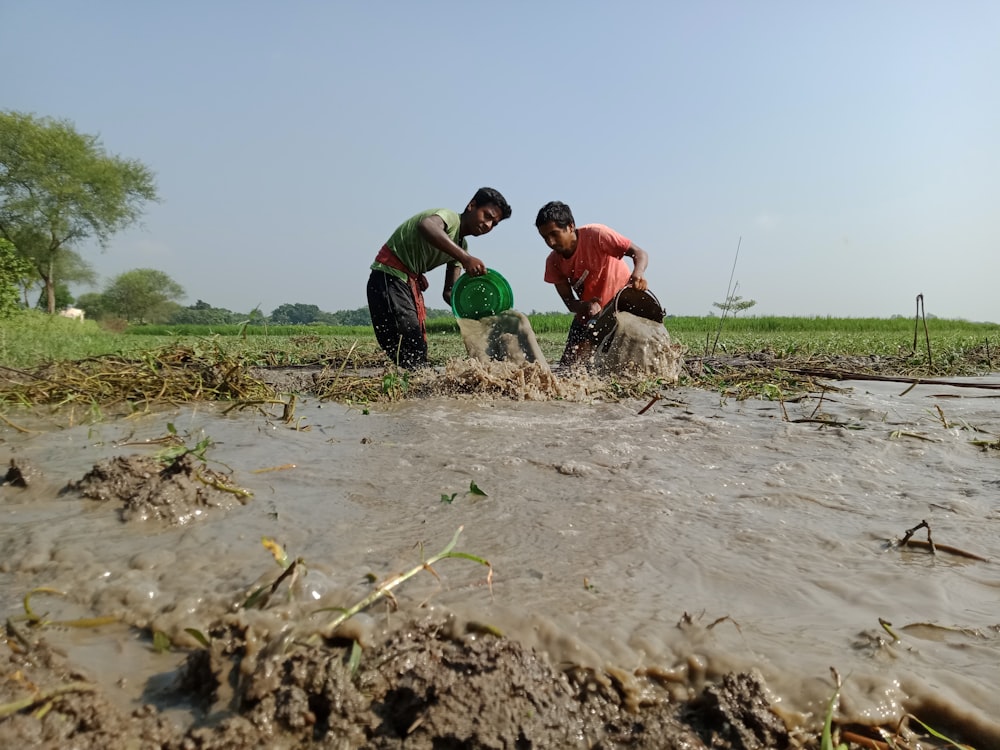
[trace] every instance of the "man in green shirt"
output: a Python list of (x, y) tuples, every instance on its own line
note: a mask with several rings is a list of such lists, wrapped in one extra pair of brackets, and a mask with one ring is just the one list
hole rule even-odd
[(376, 337), (381, 348), (399, 366), (411, 369), (427, 365), (426, 312), (422, 293), (429, 287), (425, 273), (441, 265), (447, 265), (443, 293), (444, 300), (450, 307), (452, 286), (463, 270), (472, 275), (483, 275), (487, 269), (483, 261), (469, 254), (466, 237), (485, 235), (501, 221), (511, 216), (511, 209), (504, 197), (496, 190), (485, 187), (479, 189), (461, 214), (448, 209), (430, 209), (417, 214), (400, 224), (377, 254), (367, 286), (369, 309)]

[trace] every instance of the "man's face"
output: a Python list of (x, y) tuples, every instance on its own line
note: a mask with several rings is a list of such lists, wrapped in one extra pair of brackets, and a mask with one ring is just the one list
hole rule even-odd
[(538, 227), (539, 234), (549, 248), (565, 258), (571, 257), (576, 250), (577, 238), (575, 223), (570, 223), (566, 228), (560, 227), (555, 221), (551, 221)]
[(464, 236), (481, 236), (490, 232), (502, 219), (502, 214), (499, 208), (492, 204), (486, 204), (482, 206), (478, 206), (472, 201), (467, 208), (468, 220), (468, 230)]

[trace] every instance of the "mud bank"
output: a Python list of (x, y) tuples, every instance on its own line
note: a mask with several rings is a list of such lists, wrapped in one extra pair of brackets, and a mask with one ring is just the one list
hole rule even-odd
[[(790, 735), (767, 703), (763, 686), (754, 674), (729, 675), (687, 702), (672, 700), (667, 689), (648, 686), (640, 693), (604, 675), (560, 671), (514, 641), (486, 633), (452, 618), (425, 618), (399, 627), (364, 652), (356, 667), (350, 663), (350, 641), (290, 647), (290, 654), (267, 654), (275, 645), (248, 642), (249, 620), (235, 616), (212, 626), (209, 647), (194, 650), (171, 678), (171, 688), (162, 695), (160, 707), (148, 704), (126, 715), (77, 668), (42, 639), (7, 635), (0, 700), (6, 706), (23, 706), (0, 720), (0, 739), (5, 747), (116, 748), (155, 747), (169, 748), (296, 747), (353, 748), (657, 748), (788, 748)], [(179, 706), (191, 707), (193, 722), (180, 728), (161, 711)]]
[[(789, 746), (789, 732), (769, 705), (759, 676), (734, 673), (692, 695), (676, 675), (594, 671), (577, 667), (558, 669), (538, 654), (489, 627), (437, 612), (401, 619), (397, 625), (376, 630), (370, 618), (360, 629), (350, 620), (331, 632), (322, 632), (287, 600), (270, 599), (283, 583), (294, 586), (294, 563), (205, 631), (187, 631), (199, 644), (170, 675), (157, 674), (156, 700), (128, 713), (105, 695), (98, 681), (49, 639), (53, 628), (95, 628), (112, 623), (78, 620), (54, 622), (37, 613), (25, 596), (25, 615), (7, 618), (0, 689), (0, 743), (7, 747), (136, 748), (324, 747), (347, 748), (655, 748), (780, 748)], [(229, 476), (209, 469), (194, 451), (175, 450), (158, 456), (129, 455), (102, 461), (78, 481), (70, 481), (62, 491), (112, 506), (123, 522), (151, 520), (173, 525), (191, 523), (203, 513), (230, 511), (251, 493), (237, 491)], [(3, 483), (23, 491), (44, 482), (44, 472), (28, 461), (13, 459)], [(143, 632), (151, 650), (177, 649), (164, 633)], [(178, 723), (178, 708), (188, 716)]]

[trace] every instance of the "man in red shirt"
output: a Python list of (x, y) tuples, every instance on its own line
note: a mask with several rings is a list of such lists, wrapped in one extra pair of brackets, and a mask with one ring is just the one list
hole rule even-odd
[[(546, 261), (544, 280), (553, 284), (568, 310), (575, 314), (560, 365), (572, 365), (586, 361), (592, 351), (586, 327), (624, 286), (631, 285), (638, 291), (646, 291), (648, 285), (644, 275), (648, 264), (648, 254), (625, 237), (607, 226), (592, 224), (576, 227), (569, 205), (553, 200), (539, 210), (535, 223), (540, 235), (552, 251)], [(630, 272), (623, 256), (632, 258), (634, 268)]]

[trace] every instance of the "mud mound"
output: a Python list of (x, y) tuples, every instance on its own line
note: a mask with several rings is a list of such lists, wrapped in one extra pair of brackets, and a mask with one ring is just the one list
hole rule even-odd
[(77, 748), (81, 750), (115, 750), (140, 746), (135, 738), (142, 738), (142, 747), (160, 747), (173, 738), (178, 732), (151, 707), (141, 708), (129, 717), (121, 713), (87, 681), (87, 676), (68, 665), (63, 657), (53, 651), (43, 642), (22, 644), (12, 638), (0, 650), (0, 703), (4, 712), (0, 715), (0, 746), (10, 748)]
[(15, 458), (10, 458), (10, 465), (5, 475), (0, 481), (0, 485), (6, 484), (14, 487), (27, 488), (43, 477), (41, 471), (30, 462), (24, 459)]
[(213, 626), (209, 646), (192, 652), (178, 671), (173, 692), (160, 708), (197, 706), (195, 726), (174, 727), (156, 707), (146, 705), (127, 716), (110, 704), (94, 685), (41, 642), (8, 644), (2, 665), (9, 678), (0, 682), (0, 745), (89, 748), (155, 747), (173, 750), (248, 747), (432, 750), (442, 748), (631, 748), (641, 750), (728, 748), (747, 750), (788, 747), (788, 734), (766, 701), (760, 680), (750, 675), (730, 675), (689, 704), (669, 700), (665, 692), (630, 695), (625, 683), (583, 670), (563, 672), (518, 643), (449, 618), (429, 618), (407, 623), (365, 650), (356, 667), (350, 663), (351, 641), (316, 645), (294, 644), (283, 654), (276, 640), (258, 643), (245, 622), (231, 615), (227, 624)]
[(123, 521), (142, 521), (158, 519), (177, 525), (183, 525), (199, 518), (210, 508), (229, 509), (244, 502), (251, 493), (232, 484), (228, 476), (207, 467), (192, 453), (185, 453), (167, 464), (154, 457), (141, 455), (117, 456), (98, 463), (82, 479), (69, 482), (63, 492), (78, 492), (86, 498), (100, 501), (121, 503), (120, 515)]
[(248, 653), (255, 638), (239, 634), (246, 622), (214, 628), (211, 647), (190, 654), (178, 683), (187, 697), (200, 696), (205, 714), (218, 716), (226, 707), (239, 706), (238, 713), (218, 725), (192, 728), (173, 747), (231, 747), (241, 742), (274, 743), (280, 746), (432, 750), (438, 748), (656, 748), (786, 748), (788, 732), (766, 702), (760, 680), (750, 675), (729, 675), (721, 686), (707, 689), (698, 700), (686, 705), (670, 701), (665, 692), (632, 695), (623, 683), (584, 670), (562, 672), (522, 645), (450, 618), (413, 621), (366, 649), (355, 670), (350, 664), (350, 642), (326, 646), (297, 646), (291, 653), (265, 656)]

